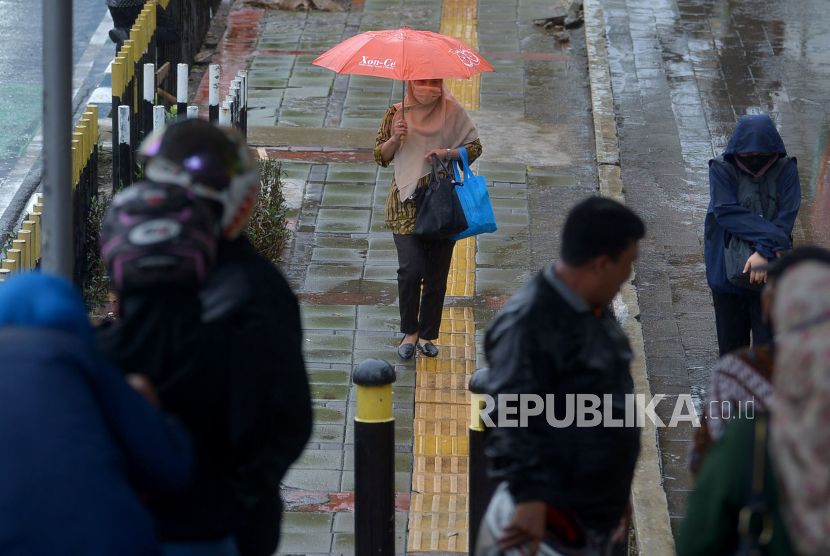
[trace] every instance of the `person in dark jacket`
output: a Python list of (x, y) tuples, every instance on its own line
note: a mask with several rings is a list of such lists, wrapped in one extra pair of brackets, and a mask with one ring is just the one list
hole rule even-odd
[[(563, 229), (560, 261), (544, 268), (510, 300), (491, 325), (485, 337), (485, 353), (490, 365), (490, 381), (487, 387), (489, 395), (518, 394), (554, 395), (557, 419), (563, 419), (567, 396), (578, 394), (612, 395), (612, 416), (624, 417), (625, 396), (634, 392), (629, 367), (632, 356), (628, 340), (607, 307), (630, 276), (645, 227), (639, 217), (618, 202), (594, 196), (573, 207)], [(486, 450), (493, 478), (505, 482), (517, 508), (498, 541), (501, 549), (528, 545), (534, 555), (542, 539), (555, 546), (567, 545), (576, 533), (582, 546), (601, 552), (628, 534), (622, 522), (628, 513), (631, 480), (638, 455), (640, 430), (637, 426), (580, 428), (574, 425), (554, 429), (543, 415), (528, 418), (528, 426), (490, 428)]]
[[(750, 345), (750, 331), (753, 345), (770, 344), (772, 334), (761, 318), (759, 290), (765, 279), (765, 272), (759, 268), (792, 247), (792, 231), (800, 205), (801, 194), (796, 159), (787, 155), (782, 139), (768, 115), (749, 115), (740, 119), (722, 156), (709, 162), (710, 200), (705, 222), (705, 261), (707, 279), (713, 298), (720, 356)], [(743, 264), (743, 271), (747, 278), (746, 283), (737, 283), (728, 276), (724, 247), (735, 238), (748, 242), (751, 254)]]
[(145, 556), (160, 555), (157, 532), (150, 515), (141, 504), (134, 488), (143, 492), (186, 487), (193, 460), (185, 431), (149, 404), (136, 390), (152, 397), (146, 382), (129, 376), (133, 389), (118, 370), (105, 364), (95, 350), (94, 335), (80, 294), (68, 281), (49, 275), (34, 273), (15, 276), (0, 286), (0, 355), (3, 361), (0, 377), (0, 445), (4, 446), (0, 463), (0, 552), (5, 556), (52, 556), (57, 554)]
[(299, 457), (311, 433), (310, 393), (302, 354), (300, 314), (297, 300), (279, 269), (257, 253), (242, 232), (253, 209), (259, 188), (258, 174), (241, 139), (202, 120), (188, 120), (170, 126), (163, 134), (150, 137), (141, 150), (147, 158), (146, 175), (153, 182), (186, 187), (214, 208), (221, 227), (216, 264), (199, 292), (158, 291), (127, 295), (120, 299), (120, 316), (117, 323), (101, 334), (106, 353), (126, 368), (151, 373), (165, 407), (182, 418), (194, 436), (197, 449), (197, 481), (186, 495), (152, 502), (165, 541), (192, 542), (233, 534), (241, 556), (271, 556), (278, 544), (282, 506), (278, 486), (292, 463)]
[[(117, 46), (119, 51), (124, 42), (129, 38), (130, 30), (144, 7), (146, 0), (105, 0), (112, 19), (114, 28), (109, 31), (109, 37)], [(164, 45), (176, 43), (179, 39), (179, 34), (176, 28), (176, 24), (165, 9), (157, 8), (157, 27), (156, 31), (158, 44)]]

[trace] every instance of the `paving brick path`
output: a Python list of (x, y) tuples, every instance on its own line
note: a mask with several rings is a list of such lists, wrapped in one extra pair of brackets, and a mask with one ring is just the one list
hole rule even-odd
[[(380, 357), (395, 363), (398, 379), (393, 389), (396, 428), (397, 552), (457, 553), (467, 551), (466, 488), (467, 376), (483, 363), (480, 346), (484, 330), (495, 311), (534, 271), (555, 258), (562, 217), (573, 203), (597, 190), (582, 31), (573, 34), (573, 49), (557, 47), (550, 35), (532, 25), (531, 20), (550, 13), (549, 0), (365, 0), (346, 13), (264, 11), (238, 4), (230, 14), (228, 30), (215, 60), (233, 68), (249, 66), (249, 138), (261, 155), (282, 160), (292, 211), (294, 238), (284, 269), (302, 301), (305, 349), (315, 408), (314, 435), (305, 453), (284, 481), (285, 514), (280, 554), (353, 554), (353, 428), (355, 392), (349, 377), (353, 366), (368, 357)], [(339, 76), (309, 64), (321, 52), (356, 33), (402, 25), (456, 35), (481, 51), (498, 72), (451, 85), (453, 92), (470, 111), (482, 136), (485, 152), (476, 169), (488, 178), (500, 232), (457, 244), (439, 344), (443, 353), (438, 359), (401, 363), (394, 353), (399, 340), (396, 275), (397, 259), (390, 231), (383, 229), (383, 209), (392, 171), (376, 167), (371, 154), (376, 129), (387, 107), (401, 97), (401, 83), (356, 76)]]

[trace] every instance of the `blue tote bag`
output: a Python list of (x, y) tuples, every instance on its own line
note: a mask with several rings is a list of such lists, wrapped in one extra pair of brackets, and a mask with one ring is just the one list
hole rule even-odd
[[(451, 237), (454, 241), (484, 233), (491, 233), (496, 231), (497, 227), (494, 213), (487, 188), (485, 177), (475, 175), (470, 168), (468, 160), (468, 154), (465, 147), (458, 147), (457, 150), (461, 158), (453, 167), (457, 181), (462, 182), (463, 186), (456, 187), (456, 191), (468, 223), (468, 228), (464, 231)], [(463, 178), (459, 173), (459, 165), (463, 173)]]

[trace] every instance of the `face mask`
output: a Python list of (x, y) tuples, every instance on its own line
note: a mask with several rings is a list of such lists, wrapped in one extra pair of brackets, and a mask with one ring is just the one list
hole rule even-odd
[(413, 86), (413, 95), (417, 102), (421, 104), (431, 104), (440, 98), (443, 90), (439, 87), (425, 86)]
[(767, 164), (772, 155), (764, 154), (762, 155), (739, 156), (738, 159), (744, 166), (754, 174), (756, 174)]

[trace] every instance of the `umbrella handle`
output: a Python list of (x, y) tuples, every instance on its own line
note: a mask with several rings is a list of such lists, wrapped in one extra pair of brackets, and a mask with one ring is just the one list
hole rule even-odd
[[(405, 119), (405, 114), (406, 112), (405, 107), (406, 85), (406, 81), (403, 81), (402, 88), (403, 93), (402, 94), (402, 119), (406, 120)], [(406, 134), (402, 134), (400, 137), (400, 143), (404, 143), (406, 138)]]

